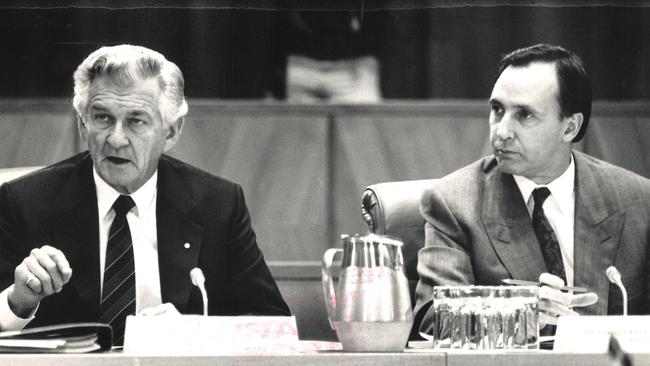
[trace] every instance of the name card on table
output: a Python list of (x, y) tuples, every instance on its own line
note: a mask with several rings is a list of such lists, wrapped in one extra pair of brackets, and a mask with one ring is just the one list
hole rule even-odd
[(295, 317), (279, 316), (210, 316), (188, 315), (165, 315), (161, 316), (127, 316), (124, 347), (124, 353), (143, 355), (208, 355), (241, 354), (280, 354), (299, 349), (299, 341)]
[(610, 337), (614, 335), (625, 352), (647, 352), (650, 344), (650, 316), (564, 316), (559, 318), (554, 344), (554, 351), (581, 353), (607, 353)]

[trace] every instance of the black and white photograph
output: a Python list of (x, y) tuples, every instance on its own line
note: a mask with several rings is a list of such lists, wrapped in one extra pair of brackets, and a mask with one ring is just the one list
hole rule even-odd
[(650, 1), (562, 0), (266, 0), (11, 0), (0, 3), (0, 365), (282, 365), (298, 362), (309, 365), (650, 365)]

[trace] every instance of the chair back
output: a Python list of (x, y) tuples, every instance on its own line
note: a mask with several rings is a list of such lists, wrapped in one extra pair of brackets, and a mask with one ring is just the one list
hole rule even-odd
[(4, 183), (42, 168), (42, 166), (31, 166), (29, 167), (2, 168), (0, 170), (0, 184)]
[(433, 186), (437, 179), (399, 181), (379, 183), (366, 187), (362, 195), (362, 216), (370, 232), (378, 234), (395, 236), (404, 242), (403, 252), (407, 277), (411, 286), (411, 293), (413, 301), (414, 289), (418, 281), (417, 266), (417, 254), (424, 242), (424, 219), (421, 215), (419, 209), (420, 199), (425, 189)]

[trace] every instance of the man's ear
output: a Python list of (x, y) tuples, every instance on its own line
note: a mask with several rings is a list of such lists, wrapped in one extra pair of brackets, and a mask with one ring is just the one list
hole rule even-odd
[(82, 116), (79, 114), (77, 114), (77, 125), (79, 134), (81, 138), (84, 143), (87, 143), (87, 139), (88, 127)]
[(571, 142), (579, 132), (583, 122), (584, 117), (582, 113), (575, 113), (567, 118), (567, 123), (562, 137), (563, 141), (567, 142)]
[(178, 140), (180, 136), (184, 122), (184, 118), (178, 118), (168, 124), (167, 129), (167, 134), (165, 143), (165, 147), (164, 152), (168, 151), (174, 147)]

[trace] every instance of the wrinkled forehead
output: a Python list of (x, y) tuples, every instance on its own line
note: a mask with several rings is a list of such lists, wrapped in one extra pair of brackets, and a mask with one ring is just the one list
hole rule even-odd
[(91, 82), (88, 92), (88, 100), (87, 111), (98, 106), (104, 109), (110, 107), (122, 110), (137, 110), (146, 111), (152, 114), (158, 114), (160, 110), (160, 102), (161, 90), (156, 78), (130, 80), (127, 84), (120, 81), (105, 77), (100, 77)]

